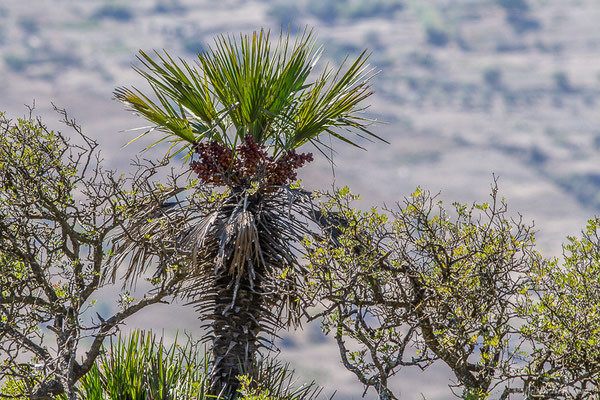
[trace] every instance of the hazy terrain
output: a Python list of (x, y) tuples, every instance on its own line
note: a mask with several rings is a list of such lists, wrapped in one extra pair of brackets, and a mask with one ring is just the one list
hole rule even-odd
[[(65, 107), (89, 135), (100, 140), (104, 157), (111, 167), (125, 171), (130, 160), (144, 144), (120, 148), (134, 133), (121, 131), (146, 124), (111, 99), (115, 86), (144, 85), (130, 67), (138, 50), (163, 49), (187, 59), (210, 44), (215, 34), (248, 32), (264, 26), (278, 33), (281, 24), (314, 28), (324, 51), (323, 61), (338, 65), (348, 53), (356, 55), (366, 47), (372, 52), (371, 62), (380, 72), (373, 82), (376, 93), (371, 100), (370, 116), (384, 122), (372, 128), (392, 144), (365, 143), (366, 152), (339, 145), (334, 176), (326, 160), (318, 160), (302, 170), (301, 179), (309, 190), (347, 184), (365, 198), (362, 204), (393, 204), (419, 185), (434, 192), (441, 191), (444, 201), (485, 201), (493, 174), (499, 177), (500, 190), (511, 210), (536, 223), (540, 248), (549, 256), (560, 254), (560, 244), (567, 234), (577, 234), (587, 219), (600, 211), (600, 27), (600, 3), (595, 0), (531, 0), (527, 3), (517, 1), (469, 0), (363, 0), (238, 1), (142, 0), (117, 2), (62, 0), (0, 1), (0, 108), (13, 117), (23, 116), (32, 100), (48, 125), (60, 128), (49, 102)], [(360, 398), (362, 389), (338, 362), (337, 348), (321, 335), (318, 326), (308, 326), (302, 334), (284, 336), (281, 357), (293, 361), (301, 376), (316, 380), (330, 391), (338, 388), (339, 399)], [(447, 372), (442, 367), (422, 374), (415, 371), (400, 374), (397, 379), (404, 399), (421, 399), (421, 392), (429, 399), (449, 398)], [(171, 333), (178, 328), (194, 329), (196, 322), (192, 311), (183, 307), (161, 306), (140, 316), (128, 323), (128, 327), (149, 327)]]

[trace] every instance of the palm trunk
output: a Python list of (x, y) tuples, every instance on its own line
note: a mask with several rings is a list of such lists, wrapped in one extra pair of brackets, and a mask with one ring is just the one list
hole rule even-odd
[[(251, 374), (255, 365), (259, 342), (258, 334), (262, 331), (261, 323), (265, 312), (261, 281), (264, 276), (264, 266), (258, 254), (260, 247), (260, 240), (257, 224), (256, 199), (250, 200), (242, 197), (232, 196), (232, 204), (225, 206), (223, 217), (224, 224), (218, 230), (222, 247), (215, 270), (212, 326), (212, 351), (214, 359), (212, 374), (212, 390), (214, 395), (221, 395), (228, 399), (233, 398), (239, 387), (238, 375)], [(240, 203), (245, 204), (240, 208)]]
[(290, 199), (286, 197), (270, 197), (252, 196), (244, 192), (232, 194), (221, 203), (207, 203), (206, 212), (196, 224), (184, 232), (181, 238), (181, 246), (188, 249), (195, 256), (194, 269), (190, 270), (190, 284), (185, 296), (191, 297), (211, 335), (206, 338), (212, 342), (213, 365), (211, 371), (211, 395), (221, 395), (223, 400), (235, 397), (239, 388), (239, 375), (256, 373), (258, 349), (268, 343), (278, 329), (289, 323), (297, 322), (295, 302), (298, 296), (293, 292), (297, 286), (294, 276), (298, 266), (292, 243), (298, 240), (303, 227), (290, 218)]
[(236, 291), (236, 280), (226, 274), (216, 280), (216, 292), (214, 320), (212, 325), (214, 334), (212, 351), (214, 359), (212, 378), (213, 395), (223, 394), (227, 398), (232, 398), (239, 388), (238, 376), (251, 372), (255, 363), (258, 345), (259, 321), (262, 313), (261, 296), (256, 293), (256, 286), (253, 291), (247, 274), (242, 275), (239, 280), (239, 287)]

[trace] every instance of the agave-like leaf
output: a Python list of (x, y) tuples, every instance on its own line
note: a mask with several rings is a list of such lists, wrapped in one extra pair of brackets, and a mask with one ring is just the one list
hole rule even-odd
[(368, 54), (364, 51), (351, 63), (344, 62), (336, 71), (328, 68), (313, 82), (307, 81), (321, 53), (320, 49), (315, 49), (315, 40), (312, 31), (305, 31), (292, 41), (289, 33), (283, 34), (272, 44), (269, 33), (261, 30), (250, 35), (242, 35), (238, 38), (228, 35), (217, 37), (213, 47), (198, 55), (198, 61), (193, 65), (183, 60), (174, 60), (167, 52), (150, 55), (142, 51), (138, 57), (142, 65), (135, 70), (148, 81), (155, 99), (135, 88), (117, 88), (114, 93), (116, 98), (154, 124), (155, 129), (164, 133), (176, 146), (184, 145), (189, 152), (191, 143), (214, 140), (233, 149), (248, 133), (257, 142), (270, 148), (275, 157), (310, 142), (325, 154), (320, 134), (329, 134), (349, 144), (361, 147), (348, 133), (356, 133), (366, 138), (384, 140), (368, 130), (371, 121), (361, 116), (363, 109), (362, 102), (372, 94), (369, 83), (374, 74), (367, 64)]

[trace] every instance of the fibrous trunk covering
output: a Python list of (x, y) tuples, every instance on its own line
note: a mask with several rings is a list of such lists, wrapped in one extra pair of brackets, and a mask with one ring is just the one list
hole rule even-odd
[(253, 372), (258, 349), (265, 344), (269, 344), (276, 330), (285, 323), (295, 321), (296, 296), (298, 264), (293, 247), (306, 231), (306, 223), (301, 223), (293, 217), (299, 213), (297, 198), (291, 199), (289, 189), (282, 189), (276, 193), (252, 195), (245, 192), (232, 195), (211, 205), (212, 211), (207, 213), (183, 234), (183, 244), (192, 251), (192, 282), (187, 293), (211, 333), (207, 338), (212, 341), (213, 367), (211, 372), (213, 384), (213, 395), (221, 394), (228, 398), (237, 392), (239, 375)]

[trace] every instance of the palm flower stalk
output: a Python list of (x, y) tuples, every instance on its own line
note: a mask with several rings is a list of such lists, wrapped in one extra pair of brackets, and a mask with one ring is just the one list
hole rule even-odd
[[(366, 62), (368, 55), (364, 52), (352, 63), (345, 62), (338, 70), (326, 68), (311, 82), (307, 81), (320, 55), (311, 32), (305, 31), (293, 41), (282, 33), (273, 46), (269, 33), (261, 31), (248, 35), (218, 37), (213, 47), (198, 56), (196, 64), (174, 59), (167, 53), (155, 52), (154, 57), (142, 51), (138, 57), (142, 65), (136, 69), (150, 84), (153, 95), (147, 95), (134, 88), (117, 88), (114, 96), (153, 124), (142, 136), (155, 130), (165, 135), (153, 145), (166, 140), (171, 142), (169, 154), (184, 153), (191, 169), (199, 176), (195, 193), (177, 207), (161, 212), (159, 217), (140, 229), (140, 235), (151, 235), (153, 241), (168, 242), (186, 256), (183, 264), (189, 278), (184, 292), (196, 306), (201, 319), (209, 329), (213, 355), (212, 387), (213, 393), (233, 396), (238, 387), (236, 376), (253, 369), (260, 346), (269, 347), (277, 330), (285, 325), (297, 323), (302, 311), (299, 289), (304, 270), (299, 262), (295, 246), (308, 231), (307, 219), (311, 220), (309, 193), (288, 187), (296, 178), (296, 170), (313, 158), (311, 153), (297, 153), (296, 148), (309, 143), (326, 156), (333, 151), (321, 140), (323, 133), (360, 148), (350, 135), (380, 139), (367, 129), (371, 121), (362, 116), (362, 101), (371, 95), (369, 81), (373, 75)], [(153, 252), (139, 247), (134, 252), (128, 274), (135, 277), (146, 266)], [(183, 223), (177, 232), (160, 230), (160, 218), (176, 218)], [(221, 187), (219, 196), (210, 192), (214, 187)], [(159, 268), (159, 273), (168, 273), (169, 267)], [(120, 249), (134, 249), (125, 243)], [(121, 251), (123, 256), (131, 251)]]

